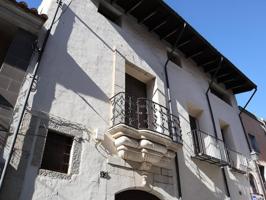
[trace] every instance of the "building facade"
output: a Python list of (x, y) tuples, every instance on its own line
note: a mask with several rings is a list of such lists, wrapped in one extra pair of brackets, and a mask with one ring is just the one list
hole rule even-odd
[(245, 131), (249, 140), (249, 144), (251, 149), (253, 152), (258, 154), (257, 167), (257, 174), (260, 175), (255, 178), (254, 176), (255, 181), (254, 179), (255, 184), (252, 185), (252, 189), (254, 193), (261, 193), (260, 189), (259, 189), (262, 184), (263, 188), (263, 190), (265, 194), (266, 186), (266, 157), (265, 153), (266, 137), (266, 130), (265, 121), (262, 119), (260, 119), (253, 114), (247, 110), (243, 110), (241, 117), (242, 120), (244, 125)]
[[(50, 16), (45, 25), (45, 29), (53, 25), (40, 62), (36, 82), (31, 90), (22, 122), (17, 137), (10, 164), (6, 172), (0, 195), (0, 199), (91, 199), (95, 200), (150, 199), (172, 200), (177, 199), (191, 200), (196, 199), (218, 199), (247, 200), (253, 198), (249, 178), (250, 171), (256, 170), (254, 162), (250, 158), (250, 153), (239, 115), (235, 94), (255, 89), (256, 85), (243, 74), (227, 59), (198, 34), (190, 25), (162, 1), (120, 0), (104, 1), (84, 0), (64, 1), (59, 7), (56, 0), (43, 0), (39, 11)], [(38, 38), (42, 41), (45, 35), (43, 31)], [(22, 88), (30, 86), (25, 82)], [(24, 97), (22, 90), (18, 96)]]

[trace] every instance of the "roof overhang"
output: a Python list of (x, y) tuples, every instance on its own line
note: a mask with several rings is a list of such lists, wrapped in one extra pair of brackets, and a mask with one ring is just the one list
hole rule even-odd
[(33, 8), (33, 9), (28, 8), (27, 4), (23, 2), (18, 3), (14, 0), (1, 0), (0, 3), (0, 20), (4, 20), (7, 21), (15, 26), (23, 29), (33, 34), (37, 35), (39, 31), (47, 19), (47, 15), (39, 15), (37, 10)]
[[(152, 31), (159, 36), (161, 40), (164, 40), (172, 46), (176, 45), (176, 46), (186, 57), (191, 59), (208, 74), (213, 77), (219, 67), (219, 63), (222, 57), (224, 58), (216, 78), (217, 83), (224, 84), (225, 88), (232, 91), (235, 94), (249, 91), (257, 87), (252, 81), (248, 78), (235, 66), (217, 50), (205, 39), (179, 15), (162, 0), (152, 0), (154, 1), (146, 0), (110, 0), (112, 4), (115, 4), (124, 10), (125, 13), (131, 15), (137, 19), (138, 23), (145, 25), (151, 33)], [(185, 23), (187, 24), (186, 28), (182, 31)], [(179, 39), (178, 43), (176, 44), (178, 37)]]

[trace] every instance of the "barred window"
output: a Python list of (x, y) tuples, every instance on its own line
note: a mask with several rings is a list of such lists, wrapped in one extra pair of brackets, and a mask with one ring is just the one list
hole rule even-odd
[(73, 142), (73, 137), (64, 135), (54, 131), (50, 130), (49, 130), (47, 135), (45, 147), (42, 161), (41, 168), (53, 171), (64, 173), (68, 173), (69, 163), (70, 159), (70, 155)]

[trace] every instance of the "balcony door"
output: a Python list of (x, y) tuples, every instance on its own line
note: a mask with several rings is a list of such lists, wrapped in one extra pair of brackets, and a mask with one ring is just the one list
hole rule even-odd
[(195, 152), (196, 154), (200, 153), (200, 145), (199, 138), (200, 140), (199, 135), (197, 121), (198, 120), (194, 117), (190, 115), (189, 116), (190, 124), (191, 132), (193, 140)]
[(139, 129), (144, 128), (148, 128), (147, 117), (147, 104), (146, 100), (147, 96), (146, 84), (131, 76), (127, 74), (126, 75), (126, 89), (125, 87), (126, 94), (125, 99), (126, 97), (125, 106), (125, 113), (126, 117), (125, 118), (125, 122), (126, 124)]

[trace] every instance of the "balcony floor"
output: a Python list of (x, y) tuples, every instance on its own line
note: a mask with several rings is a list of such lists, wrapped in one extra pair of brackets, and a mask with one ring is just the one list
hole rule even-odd
[(229, 163), (227, 161), (221, 160), (212, 156), (206, 154), (200, 153), (199, 153), (194, 156), (191, 157), (197, 159), (198, 159), (198, 160), (207, 162), (214, 165), (221, 167), (229, 165)]

